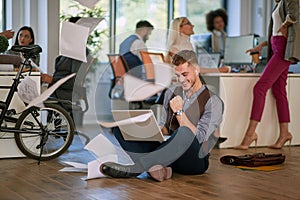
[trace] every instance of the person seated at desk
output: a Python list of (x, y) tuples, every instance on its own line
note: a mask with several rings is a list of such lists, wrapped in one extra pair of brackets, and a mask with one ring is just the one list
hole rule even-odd
[(206, 14), (206, 22), (207, 30), (211, 32), (212, 34), (209, 42), (210, 46), (209, 51), (212, 52), (216, 52), (221, 54), (221, 58), (225, 57), (224, 56), (225, 41), (226, 41), (227, 34), (225, 31), (227, 24), (228, 20), (228, 16), (225, 10), (223, 9), (219, 9), (211, 11), (210, 12)]
[(135, 34), (133, 34), (128, 37), (120, 44), (119, 53), (123, 56), (126, 61), (128, 66), (131, 71), (131, 74), (137, 77), (142, 78), (142, 68), (137, 68), (133, 70), (132, 69), (139, 66), (142, 66), (143, 64), (140, 53), (140, 51), (147, 51), (146, 42), (151, 34), (154, 27), (151, 23), (145, 20), (140, 20), (142, 21), (137, 22), (136, 27)]
[[(171, 56), (182, 50), (194, 50), (192, 43), (190, 41), (190, 36), (194, 34), (193, 28), (194, 26), (189, 20), (188, 18), (184, 17), (179, 17), (172, 20), (168, 34), (168, 40), (167, 44), (168, 48), (167, 47), (168, 51), (166, 58), (166, 62), (171, 62)], [(228, 67), (224, 66), (223, 66), (219, 68), (207, 68), (204, 66), (200, 66), (201, 72), (201, 74), (208, 73), (226, 73), (230, 71)]]
[[(17, 33), (16, 38), (14, 45), (26, 46), (29, 45), (35, 44), (35, 38), (34, 33), (32, 28), (28, 26), (24, 26), (20, 28)], [(35, 65), (39, 66), (40, 58), (40, 56), (38, 55), (33, 58), (31, 58)], [(16, 52), (10, 49), (7, 52), (6, 50), (6, 54), (16, 55), (20, 55), (20, 52)], [(22, 58), (22, 55), (21, 56)]]
[(195, 52), (188, 50), (183, 50), (174, 55), (172, 61), (180, 86), (176, 86), (170, 89), (166, 92), (161, 120), (160, 124), (163, 134), (172, 136), (165, 142), (161, 142), (125, 141), (118, 127), (114, 128), (114, 134), (123, 149), (126, 150), (134, 162), (134, 165), (122, 165), (117, 163), (109, 162), (103, 163), (100, 167), (100, 171), (106, 175), (117, 178), (127, 178), (136, 176), (143, 172), (147, 171), (154, 180), (161, 181), (171, 178), (173, 171), (177, 173), (193, 175), (205, 173), (209, 165), (209, 152), (217, 141), (217, 137), (215, 137), (214, 132), (221, 122), (223, 113), (223, 102), (218, 96), (209, 91), (207, 87), (201, 83), (199, 76), (200, 71)]

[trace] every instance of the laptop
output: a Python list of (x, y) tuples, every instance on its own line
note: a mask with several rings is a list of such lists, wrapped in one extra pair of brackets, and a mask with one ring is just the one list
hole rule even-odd
[(142, 122), (134, 123), (123, 125), (119, 125), (120, 130), (123, 136), (126, 141), (157, 141), (162, 142), (168, 140), (166, 139), (168, 138), (163, 135), (152, 110), (112, 110), (112, 114), (114, 119), (114, 121), (119, 121), (134, 117), (145, 114), (150, 114), (150, 116), (146, 121)]
[(210, 68), (218, 68), (220, 63), (220, 59), (221, 57), (220, 53), (198, 53), (198, 63), (201, 67)]

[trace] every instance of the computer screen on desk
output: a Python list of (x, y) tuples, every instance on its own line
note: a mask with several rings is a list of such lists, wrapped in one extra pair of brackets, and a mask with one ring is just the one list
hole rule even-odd
[(247, 36), (227, 37), (226, 39), (225, 46), (224, 59), (224, 63), (228, 65), (241, 64), (251, 64), (252, 62), (252, 58), (249, 54), (245, 53), (247, 49), (253, 48), (254, 40), (254, 35), (245, 35)]
[(218, 68), (219, 66), (221, 56), (220, 53), (199, 53), (198, 56), (198, 65), (199, 63), (200, 67), (211, 68)]

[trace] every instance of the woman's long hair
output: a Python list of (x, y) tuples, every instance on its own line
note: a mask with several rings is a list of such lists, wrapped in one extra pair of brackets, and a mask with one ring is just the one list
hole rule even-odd
[(168, 31), (167, 47), (169, 51), (171, 47), (175, 44), (176, 44), (177, 37), (178, 39), (180, 35), (179, 29), (180, 31), (180, 25), (181, 25), (183, 20), (187, 18), (185, 17), (180, 17), (173, 19), (171, 22), (170, 27)]
[(17, 33), (16, 38), (14, 45), (19, 45), (19, 43), (18, 39), (19, 35), (22, 30), (25, 30), (29, 31), (31, 36), (32, 40), (30, 43), (30, 45), (35, 43), (35, 39), (33, 29), (30, 27), (28, 26), (24, 26), (20, 28)]

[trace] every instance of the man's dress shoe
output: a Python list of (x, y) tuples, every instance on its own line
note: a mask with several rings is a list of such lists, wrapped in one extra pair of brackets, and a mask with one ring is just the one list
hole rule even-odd
[(100, 171), (104, 174), (108, 176), (110, 176), (116, 178), (128, 178), (137, 176), (142, 173), (135, 172), (133, 171), (133, 167), (129, 165), (128, 166), (119, 164), (117, 163), (109, 162), (105, 162), (107, 163), (103, 163), (100, 167)]
[(227, 138), (225, 137), (219, 137), (214, 147), (215, 149), (219, 149), (219, 145), (227, 140)]

